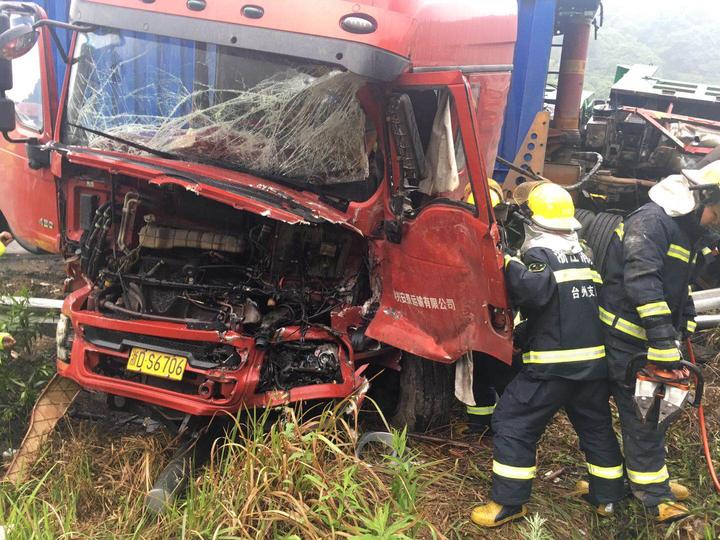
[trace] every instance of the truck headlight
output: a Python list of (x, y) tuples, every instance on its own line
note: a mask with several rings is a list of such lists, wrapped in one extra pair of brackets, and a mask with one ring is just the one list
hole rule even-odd
[(70, 353), (74, 337), (74, 330), (69, 317), (61, 314), (56, 329), (56, 343), (57, 359), (67, 362), (70, 356)]

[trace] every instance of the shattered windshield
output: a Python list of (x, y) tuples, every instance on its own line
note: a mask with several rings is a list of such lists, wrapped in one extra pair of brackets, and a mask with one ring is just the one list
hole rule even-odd
[(364, 181), (370, 175), (369, 156), (375, 143), (374, 130), (363, 111), (357, 93), (367, 80), (333, 66), (281, 56), (131, 32), (104, 30), (79, 35), (71, 78), (69, 100), (63, 128), (63, 141), (69, 144), (136, 154), (151, 153), (190, 161), (211, 163), (272, 178), (287, 178), (319, 185)]

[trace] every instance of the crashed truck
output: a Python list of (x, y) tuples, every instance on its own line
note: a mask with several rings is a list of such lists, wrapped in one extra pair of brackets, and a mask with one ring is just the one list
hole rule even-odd
[[(512, 351), (512, 318), (504, 285), (500, 232), (489, 202), (487, 178), (493, 168), (510, 80), (518, 10), (515, 0), (480, 2), (472, 0), (320, 0), (290, 3), (273, 0), (245, 4), (228, 0), (71, 0), (68, 22), (51, 21), (37, 3), (0, 1), (0, 53), (11, 60), (0, 63), (3, 194), (0, 209), (12, 232), (29, 249), (63, 253), (67, 266), (66, 295), (57, 334), (57, 373), (86, 389), (106, 393), (112, 406), (143, 405), (172, 420), (308, 401), (362, 397), (374, 376), (388, 410), (398, 422), (419, 430), (445, 420), (453, 400), (453, 362), (477, 350), (509, 363)], [(52, 48), (57, 47), (67, 67), (63, 82), (56, 80)]]

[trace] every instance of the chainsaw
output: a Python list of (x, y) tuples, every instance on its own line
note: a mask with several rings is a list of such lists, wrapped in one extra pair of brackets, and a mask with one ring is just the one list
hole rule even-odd
[[(645, 352), (635, 355), (628, 365), (626, 373), (626, 385), (635, 385), (634, 403), (637, 416), (644, 423), (657, 417), (657, 428), (663, 428), (673, 422), (680, 413), (684, 405), (688, 403), (695, 408), (699, 407), (702, 399), (704, 384), (704, 379), (700, 368), (693, 364), (684, 360), (680, 360), (680, 368), (669, 370), (647, 363), (647, 356)], [(694, 379), (694, 396), (689, 393)]]

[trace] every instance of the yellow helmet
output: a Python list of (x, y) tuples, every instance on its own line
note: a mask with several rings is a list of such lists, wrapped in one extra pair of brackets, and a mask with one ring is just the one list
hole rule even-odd
[(489, 177), (488, 183), (490, 194), (491, 203), (494, 208), (503, 201), (503, 192), (501, 187), (499, 183), (493, 179)]
[[(493, 179), (489, 177), (488, 181), (490, 196), (491, 203), (492, 207), (495, 207), (503, 201), (503, 194), (502, 189), (499, 183)], [(475, 204), (474, 197), (470, 187), (469, 183), (466, 191), (470, 193), (467, 196), (466, 201), (470, 204)]]
[(559, 185), (548, 182), (543, 182), (534, 187), (528, 197), (528, 206), (532, 213), (531, 220), (543, 228), (561, 231), (574, 231), (583, 227), (575, 217), (575, 207), (570, 193)]

